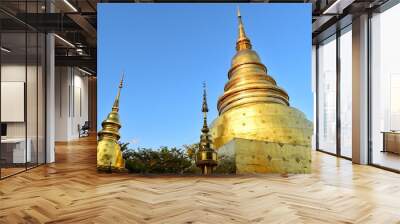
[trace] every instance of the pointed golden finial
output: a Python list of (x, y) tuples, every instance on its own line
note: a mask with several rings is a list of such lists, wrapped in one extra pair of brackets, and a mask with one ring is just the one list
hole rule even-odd
[(120, 93), (123, 86), (124, 77), (124, 73), (123, 71), (119, 86), (117, 95), (114, 102), (112, 109), (114, 111), (118, 112), (119, 108), (119, 105)]
[(243, 24), (240, 12), (240, 9), (238, 5), (237, 10), (237, 15), (239, 23), (239, 39), (241, 39), (246, 38), (246, 34), (245, 33)]
[(207, 123), (207, 115), (208, 109), (206, 95), (206, 85), (204, 81), (203, 84), (203, 96), (202, 111), (204, 115), (203, 120), (203, 126), (201, 130), (202, 133), (200, 137), (199, 149), (196, 156), (196, 165), (201, 168), (204, 175), (208, 175), (212, 173), (214, 168), (217, 164), (217, 154), (211, 147), (211, 141), (209, 133), (209, 129)]
[(251, 44), (249, 39), (246, 35), (244, 27), (242, 20), (242, 19), (239, 7), (237, 7), (237, 15), (239, 23), (239, 35), (238, 39), (236, 43), (236, 50), (238, 51), (246, 49), (251, 49)]
[(202, 112), (204, 113), (208, 112), (208, 108), (206, 96), (206, 84), (207, 83), (203, 82), (203, 97)]
[(203, 119), (203, 125), (202, 132), (204, 133), (208, 133), (209, 129), (208, 130), (207, 120), (207, 116), (208, 108), (206, 94), (206, 84), (207, 83), (203, 82), (203, 101), (202, 105)]

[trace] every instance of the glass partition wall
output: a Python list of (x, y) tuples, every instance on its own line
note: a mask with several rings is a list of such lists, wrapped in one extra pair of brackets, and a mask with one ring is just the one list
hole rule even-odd
[(351, 24), (341, 31), (340, 40), (339, 57), (340, 79), (339, 83), (340, 104), (339, 109), (340, 113), (339, 117), (340, 123), (340, 155), (348, 158), (352, 158), (352, 33)]
[(30, 151), (26, 151), (27, 146), (26, 141), (26, 124), (25, 111), (26, 75), (26, 50), (25, 45), (26, 39), (26, 33), (22, 32), (17, 33), (1, 33), (1, 40), (2, 53), (1, 60), (1, 108), (1, 142), (0, 146), (1, 154), (1, 177), (8, 176), (22, 171), (26, 169), (26, 161), (29, 162)]
[[(368, 40), (368, 66), (368, 164), (391, 170), (400, 173), (400, 65), (399, 61), (400, 55), (400, 34), (399, 30), (400, 12), (400, 4), (393, 1), (389, 1), (375, 9), (368, 18), (369, 22), (368, 30), (365, 34)], [(352, 23), (338, 31), (332, 36), (316, 44), (316, 80), (317, 84), (316, 99), (316, 132), (317, 136), (316, 141), (317, 150), (325, 152), (349, 159), (352, 157), (352, 49)]]
[[(0, 103), (1, 138), (0, 151), (0, 178), (4, 178), (37, 166), (41, 164), (45, 163), (45, 56), (45, 34), (38, 31), (28, 25), (16, 20), (7, 14), (0, 12), (0, 45), (1, 49), (0, 64), (1, 68), (0, 79), (1, 84), (0, 87), (1, 92)], [(38, 12), (39, 8), (40, 1), (29, 2), (22, 1), (17, 4), (23, 12)], [(7, 25), (12, 21), (12, 30)]]
[(370, 163), (379, 166), (395, 170), (400, 171), (400, 65), (399, 61), (400, 55), (400, 34), (399, 30), (400, 12), (400, 3), (382, 12), (374, 14), (371, 19), (371, 70), (370, 99), (370, 123), (370, 137), (372, 142), (370, 152)]
[(317, 47), (317, 75), (317, 120), (317, 125), (316, 129), (317, 135), (317, 150), (340, 156), (349, 159), (352, 157), (352, 137), (352, 68), (352, 28), (350, 24), (330, 37), (320, 42)]
[(318, 90), (318, 136), (318, 149), (330, 153), (336, 153), (336, 89), (336, 34), (326, 40), (320, 43), (317, 50), (318, 57), (318, 69), (317, 73), (318, 77), (318, 82), (317, 86)]

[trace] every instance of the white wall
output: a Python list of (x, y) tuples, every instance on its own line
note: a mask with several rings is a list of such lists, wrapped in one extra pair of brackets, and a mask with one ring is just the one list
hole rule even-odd
[(67, 141), (79, 138), (78, 124), (82, 126), (88, 119), (88, 78), (76, 68), (68, 67), (56, 67), (55, 96), (55, 125), (56, 129), (55, 136), (55, 141)]
[(1, 81), (1, 108), (5, 108), (1, 110), (1, 122), (24, 122), (25, 120), (24, 116), (25, 100), (25, 82), (9, 82)]
[[(18, 108), (19, 112), (23, 114), (22, 122), (5, 122), (7, 125), (7, 138), (25, 138), (25, 134), (29, 140), (28, 143), (31, 150), (32, 162), (44, 163), (45, 143), (44, 137), (45, 133), (44, 128), (45, 123), (43, 109), (44, 111), (44, 84), (43, 80), (44, 76), (41, 66), (31, 65), (25, 66), (25, 64), (11, 63), (4, 63), (1, 67), (2, 82), (22, 82), (26, 84), (26, 107), (24, 101), (22, 107)], [(4, 112), (6, 110), (11, 110), (14, 108), (8, 107), (3, 107), (0, 109)], [(21, 95), (25, 93), (25, 89), (19, 90)], [(7, 111), (7, 113), (14, 113), (11, 111)], [(26, 121), (24, 116), (26, 111)], [(2, 95), (2, 98), (8, 96)], [(4, 95), (3, 89), (2, 88), (2, 92)], [(35, 160), (39, 159), (39, 161)]]
[[(36, 66), (29, 66), (25, 67), (25, 65), (13, 64), (3, 64), (1, 67), (1, 81), (7, 82), (10, 81), (26, 82), (25, 78), (26, 74), (26, 68), (28, 73), (28, 84), (31, 86), (36, 86), (36, 81), (31, 78), (30, 74), (36, 74)], [(25, 122), (7, 122), (7, 133), (8, 137), (25, 137)], [(36, 108), (37, 103), (36, 100), (36, 88), (27, 88), (27, 107), (32, 107)], [(27, 113), (27, 118), (29, 123), (28, 125), (28, 137), (30, 137), (29, 133), (31, 133), (30, 128), (32, 128), (32, 130), (36, 130), (36, 121), (37, 117), (36, 113)], [(6, 110), (8, 108), (1, 108), (2, 110)], [(34, 121), (34, 125), (30, 123)]]
[[(26, 73), (25, 70), (26, 68), (24, 63), (24, 65), (14, 64), (3, 64), (1, 67), (1, 81), (12, 81), (25, 82), (25, 77)], [(7, 137), (25, 137), (25, 123), (23, 122), (7, 122)], [(1, 108), (1, 110), (6, 110), (6, 108)]]
[(68, 111), (68, 102), (69, 98), (68, 93), (69, 84), (70, 84), (68, 75), (65, 75), (69, 72), (67, 67), (56, 67), (55, 70), (55, 114), (54, 112), (55, 118), (55, 140), (61, 141), (67, 139), (68, 133), (67, 117), (69, 116)]

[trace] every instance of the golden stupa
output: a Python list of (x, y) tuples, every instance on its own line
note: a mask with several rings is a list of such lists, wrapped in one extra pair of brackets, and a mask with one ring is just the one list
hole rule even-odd
[(246, 35), (239, 9), (238, 8), (239, 36), (236, 43), (237, 52), (231, 62), (231, 67), (228, 73), (228, 81), (225, 86), (223, 95), (218, 100), (217, 106), (219, 113), (218, 118), (214, 120), (210, 127), (214, 148), (218, 150), (218, 154), (230, 154), (236, 157), (237, 173), (261, 172), (300, 173), (309, 172), (311, 160), (310, 150), (311, 146), (312, 124), (301, 111), (289, 106), (289, 97), (285, 90), (276, 85), (276, 81), (269, 75), (266, 67), (261, 61), (257, 53), (253, 50), (250, 40)]
[(102, 123), (102, 130), (98, 133), (97, 158), (97, 169), (101, 171), (114, 171), (118, 172), (125, 171), (125, 162), (122, 156), (120, 145), (117, 143), (120, 138), (119, 130), (121, 127), (119, 116), (119, 102), (121, 90), (123, 86), (123, 75), (122, 77), (119, 86), (117, 95), (113, 105), (112, 110), (108, 115), (106, 119)]

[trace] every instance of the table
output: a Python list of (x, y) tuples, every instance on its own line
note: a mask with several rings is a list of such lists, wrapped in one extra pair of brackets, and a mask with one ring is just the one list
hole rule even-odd
[[(4, 138), (6, 139), (1, 139), (2, 150), (1, 154), (2, 158), (6, 160), (6, 163), (12, 163), (17, 164), (22, 163), (31, 162), (31, 148), (32, 142), (30, 138), (24, 139), (26, 138)], [(11, 146), (13, 145), (15, 146), (10, 149), (9, 147)], [(27, 146), (26, 148), (25, 146), (27, 141)]]
[(388, 132), (382, 132), (383, 134), (383, 151), (381, 152), (390, 152), (398, 154), (400, 154), (400, 132), (398, 131), (392, 131)]

